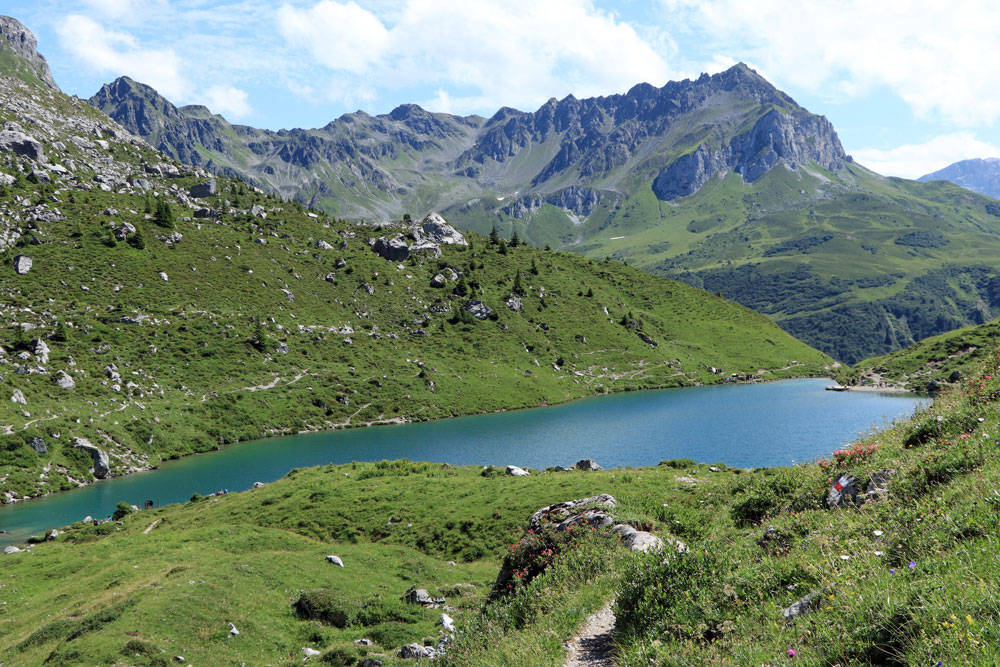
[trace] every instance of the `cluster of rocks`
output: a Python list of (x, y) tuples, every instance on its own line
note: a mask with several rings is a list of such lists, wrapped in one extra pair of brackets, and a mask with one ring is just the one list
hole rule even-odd
[[(369, 239), (369, 243), (375, 253), (384, 259), (396, 262), (406, 260), (412, 255), (420, 255), (432, 257), (440, 257), (442, 245), (468, 245), (463, 235), (450, 225), (438, 213), (431, 213), (418, 225), (412, 226), (405, 232), (394, 236)], [(411, 245), (407, 243), (407, 238), (414, 243)]]

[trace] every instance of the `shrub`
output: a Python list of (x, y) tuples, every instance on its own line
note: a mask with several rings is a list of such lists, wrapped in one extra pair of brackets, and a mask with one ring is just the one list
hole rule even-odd
[(349, 667), (357, 663), (359, 657), (358, 650), (352, 646), (338, 646), (331, 649), (322, 655), (320, 660), (323, 664), (332, 665), (339, 667)]
[(361, 626), (372, 626), (387, 622), (415, 623), (422, 619), (421, 608), (412, 605), (408, 605), (399, 600), (376, 597), (364, 603), (354, 619)]
[(673, 554), (665, 558), (658, 554), (644, 554), (635, 558), (627, 565), (622, 579), (623, 583), (615, 604), (616, 620), (621, 631), (636, 638), (655, 638), (664, 635), (681, 640), (709, 641), (720, 637), (727, 629), (722, 574), (725, 570), (719, 556), (710, 552)]
[(133, 512), (132, 507), (127, 503), (121, 501), (117, 503), (116, 509), (112, 516), (113, 520), (120, 520), (129, 514)]
[(294, 604), (294, 608), (298, 616), (303, 619), (314, 620), (342, 629), (352, 622), (356, 610), (353, 605), (328, 589), (318, 589), (311, 591), (303, 592)]

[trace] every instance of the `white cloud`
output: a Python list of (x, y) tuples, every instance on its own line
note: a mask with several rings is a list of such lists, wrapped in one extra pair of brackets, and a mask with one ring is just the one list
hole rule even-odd
[(956, 132), (935, 137), (924, 143), (903, 145), (889, 150), (865, 149), (852, 152), (854, 158), (863, 165), (881, 174), (913, 179), (938, 170), (958, 161), (975, 157), (1000, 157), (1000, 148), (980, 140), (971, 132)]
[(93, 70), (115, 76), (126, 75), (151, 86), (167, 97), (175, 100), (186, 98), (190, 86), (181, 74), (180, 60), (172, 49), (152, 49), (142, 48), (134, 37), (128, 33), (108, 30), (90, 18), (76, 14), (67, 16), (56, 26), (61, 46)]
[(200, 97), (204, 99), (206, 105), (215, 113), (231, 118), (244, 118), (254, 111), (248, 101), (248, 94), (244, 91), (232, 86), (215, 85), (207, 89)]
[(318, 62), (332, 69), (361, 74), (373, 61), (377, 61), (388, 45), (388, 31), (375, 15), (353, 2), (342, 3), (331, 0), (322, 0), (310, 9), (298, 9), (286, 4), (278, 10), (279, 31), (287, 41), (309, 51)]
[(704, 32), (703, 39), (718, 51), (747, 53), (783, 85), (792, 85), (827, 94), (831, 99), (861, 96), (884, 85), (908, 103), (918, 116), (928, 118), (937, 114), (947, 121), (966, 126), (990, 123), (1000, 118), (1000, 68), (996, 67), (997, 37), (1000, 32), (1000, 5), (986, 0), (966, 0), (955, 4), (933, 0), (802, 0), (791, 2), (779, 0), (662, 0), (670, 18), (695, 24)]
[(627, 23), (594, 7), (590, 0), (486, 0), (458, 3), (447, 0), (410, 0), (387, 15), (361, 8), (356, 3), (322, 0), (306, 10), (286, 4), (278, 11), (279, 27), (288, 44), (305, 50), (318, 62), (341, 75), (350, 75), (375, 89), (432, 87), (449, 90), (447, 97), (437, 96), (437, 102), (461, 113), (508, 104), (532, 109), (553, 95), (588, 96), (622, 92), (642, 80), (661, 86), (671, 73), (660, 50)]

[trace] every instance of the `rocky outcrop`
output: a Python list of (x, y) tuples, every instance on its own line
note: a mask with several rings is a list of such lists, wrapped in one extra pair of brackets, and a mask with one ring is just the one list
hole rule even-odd
[(429, 241), (436, 244), (445, 245), (453, 244), (467, 246), (468, 242), (461, 233), (445, 221), (438, 213), (432, 212), (425, 217), (418, 229), (420, 231), (415, 230), (415, 239), (419, 242)]
[(36, 79), (49, 88), (55, 90), (60, 90), (52, 77), (47, 61), (37, 50), (37, 38), (18, 20), (8, 16), (0, 16), (0, 47), (9, 50), (22, 61), (18, 64), (23, 66), (23, 70), (19, 72), (26, 80)]
[(93, 473), (95, 478), (100, 479), (106, 479), (110, 473), (109, 461), (108, 454), (99, 448), (95, 446), (87, 439), (76, 437), (74, 441), (73, 447), (84, 450), (91, 455), (93, 462)]
[(492, 309), (488, 307), (485, 303), (478, 299), (472, 299), (464, 304), (463, 308), (478, 320), (487, 320), (493, 313)]
[(724, 149), (712, 150), (704, 142), (694, 150), (678, 158), (658, 173), (653, 183), (653, 191), (659, 199), (667, 201), (692, 194), (718, 173), (737, 172), (748, 183), (754, 183), (781, 162), (793, 168), (816, 162), (825, 169), (834, 170), (842, 166), (847, 157), (831, 124), (825, 118), (804, 112), (782, 111), (772, 109), (763, 115), (750, 130), (732, 138)]
[(397, 235), (392, 238), (381, 237), (375, 240), (372, 246), (374, 252), (384, 259), (391, 261), (402, 261), (408, 258), (410, 254), (410, 249), (402, 235)]
[(0, 152), (8, 152), (25, 157), (38, 163), (45, 162), (46, 158), (41, 143), (32, 137), (21, 131), (8, 128), (0, 132)]

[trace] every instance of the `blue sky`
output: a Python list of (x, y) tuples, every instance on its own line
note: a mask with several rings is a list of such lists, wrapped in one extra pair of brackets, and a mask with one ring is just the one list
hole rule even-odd
[(964, 158), (1000, 156), (1000, 38), (1000, 3), (975, 1), (877, 0), (403, 0), (0, 0), (0, 12), (20, 18), (35, 34), (59, 84), (66, 93), (87, 97), (122, 73), (149, 84), (177, 104), (202, 103), (231, 121), (269, 128), (319, 127), (348, 111), (384, 112), (409, 101), (434, 111), (489, 115), (502, 105), (533, 111), (550, 97), (620, 94), (642, 80), (654, 84), (720, 71), (742, 60), (813, 112), (826, 115), (835, 125), (845, 149), (861, 162), (886, 175), (915, 177)]

